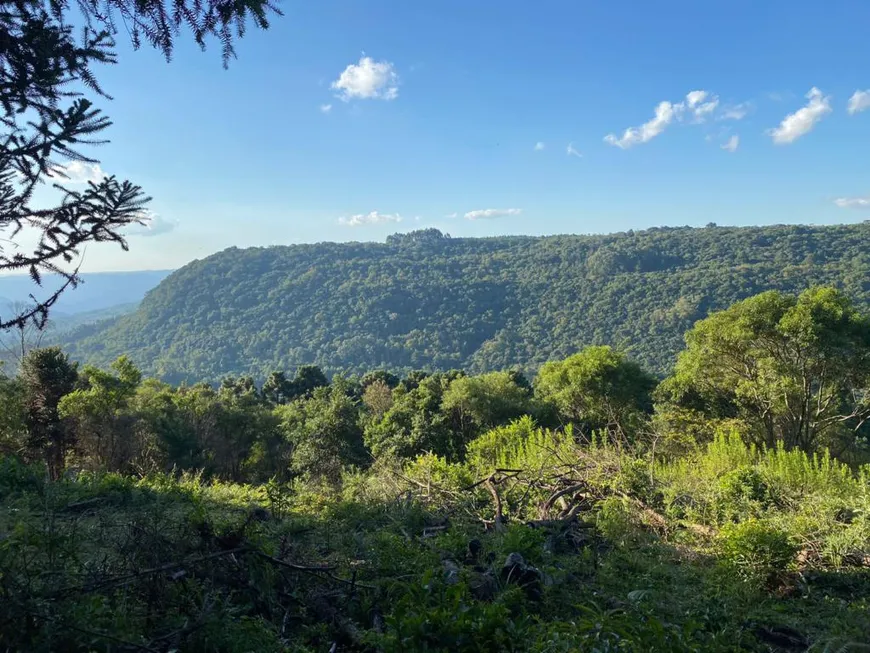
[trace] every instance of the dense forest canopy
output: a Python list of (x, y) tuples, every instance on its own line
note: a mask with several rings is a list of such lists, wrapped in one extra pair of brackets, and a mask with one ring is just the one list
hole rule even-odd
[(673, 365), (685, 331), (708, 313), (765, 290), (799, 291), (816, 283), (842, 288), (860, 306), (870, 305), (870, 223), (816, 228), (805, 226), (666, 228), (599, 236), (452, 238), (433, 229), (390, 236), (385, 243), (329, 243), (249, 249), (232, 248), (190, 264), (171, 275), (149, 294), (137, 312), (108, 324), (84, 327), (64, 343), (73, 358), (105, 366), (124, 353), (146, 372), (172, 382), (218, 379), (227, 374), (250, 374), (261, 380), (274, 370), (291, 370), (302, 364), (317, 364), (326, 372), (362, 373), (379, 367), (401, 373), (414, 369), (488, 371), (518, 366), (531, 373), (548, 360), (564, 358), (589, 345), (608, 344), (627, 351), (648, 370), (663, 376)]

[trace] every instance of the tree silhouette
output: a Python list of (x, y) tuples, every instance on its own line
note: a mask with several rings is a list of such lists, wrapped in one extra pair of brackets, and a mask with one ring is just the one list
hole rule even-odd
[[(186, 28), (203, 49), (210, 37), (220, 42), (224, 66), (234, 54), (233, 39), (242, 36), (249, 20), (258, 28), (268, 28), (268, 13), (281, 13), (267, 0), (95, 0), (0, 0), (0, 272), (27, 272), (39, 287), (46, 273), (60, 276), (60, 286), (38, 300), (33, 294), (25, 308), (0, 315), (0, 330), (30, 323), (42, 327), (51, 307), (65, 290), (80, 283), (77, 262), (83, 245), (93, 242), (114, 242), (127, 249), (123, 228), (146, 219), (145, 206), (149, 199), (138, 185), (111, 176), (90, 180), (84, 190), (69, 189), (64, 183), (67, 162), (97, 164), (97, 160), (83, 153), (81, 148), (107, 142), (99, 136), (111, 123), (87, 96), (110, 100), (98, 83), (92, 69), (97, 64), (116, 64), (115, 37), (123, 29), (137, 49), (145, 41), (171, 59), (175, 39)], [(34, 191), (50, 182), (60, 197), (48, 208), (34, 206)], [(69, 23), (79, 23), (78, 31)]]

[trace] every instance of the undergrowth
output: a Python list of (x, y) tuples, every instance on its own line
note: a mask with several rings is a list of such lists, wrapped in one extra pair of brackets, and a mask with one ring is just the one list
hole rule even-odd
[(748, 447), (730, 432), (678, 460), (657, 459), (602, 442), (583, 444), (523, 420), (473, 441), (461, 465), (429, 454), (406, 464), (382, 459), (366, 472), (347, 470), (340, 486), (272, 482), (256, 486), (209, 482), (199, 476), (84, 474), (49, 484), (41, 468), (0, 459), (0, 649), (14, 651), (727, 651), (865, 650), (870, 630), (870, 469), (852, 470), (827, 456)]

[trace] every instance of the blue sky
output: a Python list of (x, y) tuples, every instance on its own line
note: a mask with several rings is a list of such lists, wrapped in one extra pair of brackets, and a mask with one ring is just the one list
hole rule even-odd
[(110, 144), (97, 150), (103, 171), (132, 179), (152, 195), (156, 219), (149, 234), (132, 236), (128, 254), (112, 246), (90, 247), (83, 268), (89, 271), (176, 267), (224, 248), (333, 240), (382, 240), (392, 232), (435, 226), (456, 236), (609, 232), (658, 226), (852, 222), (870, 219), (870, 1), (617, 1), (439, 0), (435, 2), (323, 0), (281, 3), (284, 13), (267, 33), (250, 31), (237, 47), (239, 57), (224, 71), (215, 45), (205, 52), (181, 43), (170, 65), (155, 51), (121, 49), (120, 64), (97, 71), (113, 101), (102, 105), (113, 120)]

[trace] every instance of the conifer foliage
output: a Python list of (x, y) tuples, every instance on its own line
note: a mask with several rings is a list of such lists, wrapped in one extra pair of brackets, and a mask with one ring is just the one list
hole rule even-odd
[[(96, 65), (117, 63), (115, 36), (128, 33), (135, 47), (147, 42), (170, 59), (176, 37), (186, 28), (203, 49), (210, 37), (219, 41), (225, 66), (234, 53), (233, 40), (243, 34), (249, 21), (259, 28), (268, 28), (268, 14), (280, 12), (267, 0), (170, 0), (77, 0), (1, 0), (0, 5), (0, 236), (0, 272), (28, 272), (37, 286), (41, 286), (44, 273), (58, 274), (63, 281), (59, 288), (43, 291), (21, 310), (0, 315), (0, 328), (45, 323), (49, 310), (64, 290), (80, 283), (76, 263), (83, 246), (93, 242), (114, 242), (127, 249), (123, 228), (146, 219), (145, 206), (149, 199), (135, 183), (109, 176), (91, 179), (83, 190), (69, 188), (68, 163), (97, 164), (83, 149), (106, 142), (101, 135), (111, 123), (93, 101), (111, 99), (99, 84), (93, 70)], [(54, 187), (52, 206), (34, 200), (34, 193), (46, 183)]]

